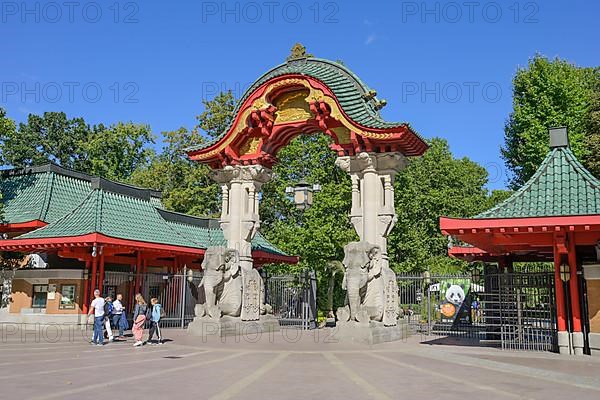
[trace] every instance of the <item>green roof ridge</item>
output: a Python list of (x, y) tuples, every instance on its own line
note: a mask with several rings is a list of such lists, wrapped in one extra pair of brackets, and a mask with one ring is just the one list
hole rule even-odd
[[(224, 131), (210, 141), (189, 147), (185, 151), (193, 151), (209, 147), (221, 140), (231, 127), (243, 104), (254, 91), (269, 80), (283, 75), (296, 74), (309, 76), (320, 81), (332, 90), (340, 103), (342, 110), (353, 120), (366, 127), (375, 129), (411, 126), (406, 122), (391, 122), (385, 121), (370, 98), (366, 100), (363, 96), (371, 90), (357, 75), (344, 65), (330, 60), (313, 57), (289, 60), (270, 69), (253, 82), (238, 101), (233, 112), (233, 118)], [(351, 84), (352, 88), (347, 86)]]
[(508, 198), (490, 209), (471, 218), (476, 219), (516, 218), (537, 217), (563, 216), (600, 214), (600, 180), (593, 176), (579, 161), (568, 147), (555, 147), (549, 152), (532, 177), (519, 189)]

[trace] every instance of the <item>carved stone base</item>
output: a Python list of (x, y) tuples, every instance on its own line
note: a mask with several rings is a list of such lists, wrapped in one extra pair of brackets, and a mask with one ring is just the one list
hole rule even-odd
[(351, 342), (370, 345), (401, 340), (409, 336), (408, 327), (406, 321), (398, 320), (398, 325), (387, 327), (381, 322), (370, 321), (369, 323), (351, 322), (341, 323), (338, 321), (335, 331), (335, 337), (341, 342)]
[(188, 334), (194, 336), (211, 337), (241, 336), (250, 335), (254, 336), (258, 334), (276, 332), (280, 330), (278, 319), (271, 315), (261, 315), (259, 321), (243, 321), (238, 317), (223, 316), (219, 319), (207, 317), (196, 317), (188, 326)]

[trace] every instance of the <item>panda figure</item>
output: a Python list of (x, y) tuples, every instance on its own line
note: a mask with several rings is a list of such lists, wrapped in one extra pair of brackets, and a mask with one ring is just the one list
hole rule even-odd
[(465, 298), (465, 294), (464, 289), (460, 286), (452, 283), (446, 291), (445, 296), (446, 300), (454, 305), (458, 307), (462, 304)]

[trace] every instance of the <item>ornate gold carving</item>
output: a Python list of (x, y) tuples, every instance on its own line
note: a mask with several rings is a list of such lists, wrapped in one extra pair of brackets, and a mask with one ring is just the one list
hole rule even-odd
[(260, 142), (260, 137), (249, 137), (244, 141), (240, 147), (239, 152), (240, 155), (254, 154), (257, 152)]
[(306, 52), (306, 47), (304, 46), (300, 43), (297, 43), (292, 47), (290, 56), (286, 57), (288, 61), (296, 59), (311, 57), (313, 57), (313, 55)]
[(343, 126), (344, 127), (338, 127), (330, 129), (335, 133), (335, 134), (338, 140), (339, 144), (347, 144), (351, 143), (350, 136), (350, 131), (347, 127)]
[[(367, 138), (378, 139), (383, 140), (391, 138), (394, 134), (389, 132), (383, 134), (366, 131), (359, 128), (346, 117), (338, 106), (335, 99), (325, 94), (322, 90), (313, 87), (307, 79), (301, 78), (289, 78), (273, 83), (266, 87), (264, 94), (243, 111), (238, 124), (233, 127), (234, 132), (216, 148), (208, 152), (197, 154), (193, 159), (200, 160), (208, 159), (220, 152), (234, 140), (247, 126), (247, 120), (252, 111), (258, 109), (262, 109), (270, 105), (267, 99), (268, 95), (276, 89), (288, 86), (303, 86), (309, 90), (306, 101), (323, 101), (328, 104), (331, 110), (331, 116), (341, 122), (347, 129)], [(280, 122), (279, 119), (275, 122)]]
[(275, 124), (287, 122), (306, 120), (313, 118), (309, 105), (306, 101), (306, 98), (310, 91), (303, 89), (301, 90), (284, 93), (274, 100), (274, 104), (277, 109), (276, 114)]

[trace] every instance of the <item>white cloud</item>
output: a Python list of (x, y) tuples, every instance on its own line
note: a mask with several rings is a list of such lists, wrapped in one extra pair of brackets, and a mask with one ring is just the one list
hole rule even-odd
[(367, 37), (365, 41), (365, 45), (369, 45), (373, 43), (377, 38), (377, 36), (374, 32)]

